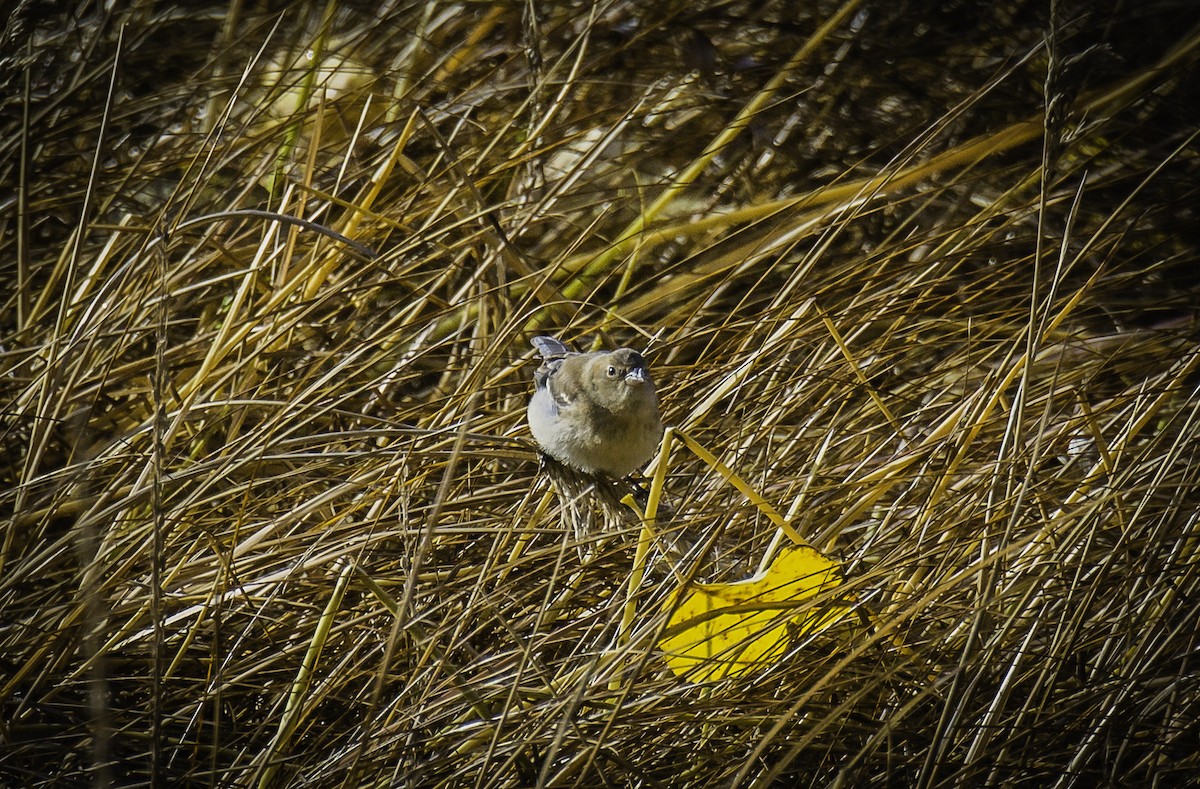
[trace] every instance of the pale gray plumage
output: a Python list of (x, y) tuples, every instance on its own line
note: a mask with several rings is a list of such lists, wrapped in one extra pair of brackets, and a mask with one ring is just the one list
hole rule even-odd
[(531, 341), (543, 358), (543, 363), (535, 373), (535, 391), (527, 410), (528, 420), (535, 439), (547, 455), (564, 464), (583, 472), (620, 478), (628, 475), (647, 462), (656, 452), (663, 432), (654, 385), (641, 354), (629, 348), (588, 353), (574, 353), (554, 337), (538, 336)]

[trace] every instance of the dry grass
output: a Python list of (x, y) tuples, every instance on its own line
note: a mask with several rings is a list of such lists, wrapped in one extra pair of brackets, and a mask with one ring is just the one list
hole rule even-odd
[[(0, 782), (13, 785), (362, 786), (1177, 785), (1200, 771), (1196, 608), (1200, 497), (1197, 68), (1200, 17), (1186, 1), (1103, 11), (1086, 4), (952, 5), (934, 14), (902, 4), (672, 4), (484, 4), (351, 6), (330, 2), (323, 12), (96, 10), (99, 4), (17, 12), (5, 33), (3, 293), (0, 387), (4, 449), (0, 498)], [(664, 601), (681, 579), (748, 575), (774, 538), (774, 526), (698, 459), (680, 450), (670, 461), (666, 536), (688, 549), (655, 558), (636, 596), (633, 628), (620, 632), (637, 526), (611, 524), (597, 544), (567, 526), (523, 427), (535, 332), (648, 347), (668, 417), (756, 487), (809, 540), (840, 560), (861, 619), (795, 644), (787, 657), (752, 676), (693, 686), (672, 676), (656, 650)]]

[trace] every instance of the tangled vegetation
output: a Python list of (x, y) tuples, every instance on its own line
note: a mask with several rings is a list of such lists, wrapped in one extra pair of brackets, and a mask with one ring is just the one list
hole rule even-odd
[[(1200, 143), (1200, 11), (1184, 0), (1136, 4), (833, 2), (329, 3), (323, 5), (20, 4), (3, 33), (0, 367), (0, 784), (19, 786), (1176, 786), (1200, 773), (1197, 599), (1200, 594)], [(789, 538), (712, 460), (678, 445), (662, 463), (666, 495), (651, 539), (632, 509), (548, 480), (524, 426), (536, 334), (647, 350), (667, 420), (781, 513), (797, 536), (838, 563), (842, 586), (809, 602), (852, 613), (821, 632), (792, 631), (784, 653), (738, 674), (678, 677), (660, 648), (680, 588), (748, 577)], [(595, 502), (606, 517), (574, 529)]]

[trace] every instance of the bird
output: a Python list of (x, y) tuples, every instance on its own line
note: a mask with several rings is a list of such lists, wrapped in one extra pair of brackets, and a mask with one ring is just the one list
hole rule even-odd
[(631, 348), (585, 353), (574, 352), (555, 337), (537, 336), (531, 341), (543, 359), (534, 375), (535, 389), (527, 409), (528, 422), (534, 437), (543, 452), (560, 463), (587, 474), (623, 479), (645, 464), (656, 452), (664, 432), (655, 387), (643, 356)]

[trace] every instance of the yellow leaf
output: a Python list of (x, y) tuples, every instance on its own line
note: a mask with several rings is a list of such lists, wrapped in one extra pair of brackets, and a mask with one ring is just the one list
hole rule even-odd
[(664, 637), (659, 642), (670, 668), (677, 675), (696, 682), (739, 676), (753, 669), (767, 666), (786, 652), (790, 632), (800, 634), (819, 632), (841, 620), (851, 609), (844, 605), (805, 605), (804, 600), (841, 585), (841, 576), (835, 563), (810, 546), (787, 546), (766, 570), (755, 577), (734, 583), (693, 585), (682, 589), (667, 601), (667, 610), (673, 609)]

